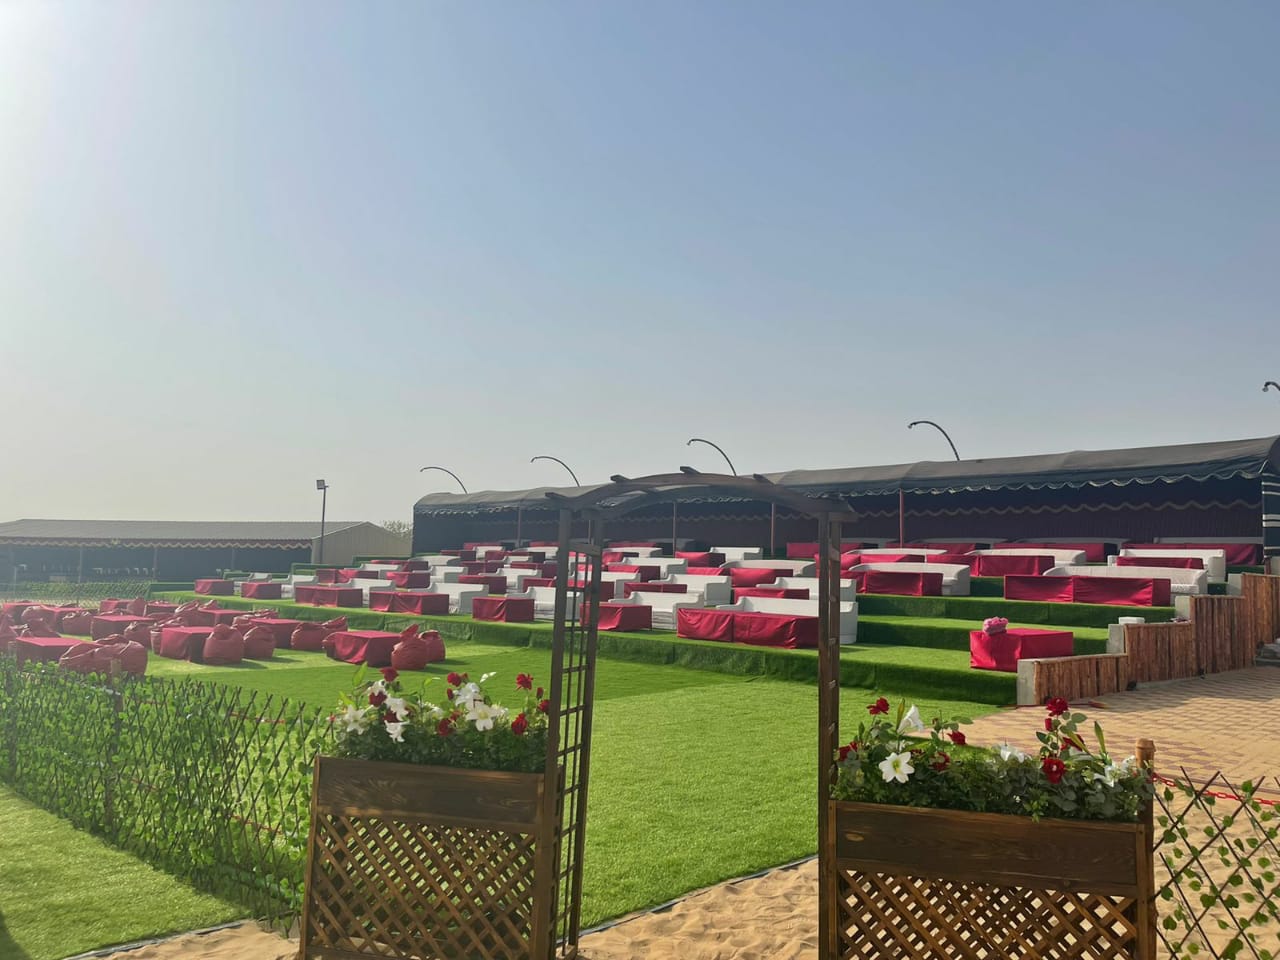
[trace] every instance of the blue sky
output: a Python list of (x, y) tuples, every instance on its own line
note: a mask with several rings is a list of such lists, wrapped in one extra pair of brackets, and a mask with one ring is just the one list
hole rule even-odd
[(564, 458), (584, 481), (719, 464), (714, 450), (684, 445), (693, 435), (715, 439), (743, 472), (949, 458), (943, 438), (905, 425), (918, 417), (941, 421), (965, 458), (1261, 436), (1280, 432), (1280, 395), (1259, 392), (1264, 379), (1280, 379), (1280, 60), (1280, 8), (1273, 4), (582, 2), (0, 2), (0, 389), (7, 454), (0, 476), (0, 517), (307, 519), (318, 511), (315, 477), (330, 480), (330, 515), (360, 519), (407, 518), (416, 497), (451, 485), (420, 465), (449, 465), (474, 490), (559, 483), (568, 476), (536, 453)]

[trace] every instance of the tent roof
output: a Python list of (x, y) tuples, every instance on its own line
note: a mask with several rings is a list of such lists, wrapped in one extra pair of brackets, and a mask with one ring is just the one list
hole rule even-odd
[[(232, 546), (285, 545), (308, 546), (320, 533), (320, 523), (316, 521), (261, 522), (253, 521), (150, 521), (22, 519), (0, 524), (0, 544), (31, 545), (124, 545), (212, 547)], [(326, 536), (365, 522), (326, 522)]]
[[(1280, 436), (1252, 439), (1098, 451), (1076, 451), (1032, 456), (954, 461), (925, 461), (909, 464), (813, 470), (797, 470), (763, 475), (771, 482), (811, 496), (892, 494), (902, 490), (908, 493), (1059, 488), (1259, 477), (1264, 473), (1280, 472)], [(431, 494), (417, 501), (415, 514), (467, 514), (516, 509), (554, 509), (556, 505), (546, 498), (548, 491), (568, 498), (583, 494), (605, 485), (579, 487), (540, 487), (519, 491), (485, 491), (468, 494)], [(690, 494), (685, 502), (742, 499)]]

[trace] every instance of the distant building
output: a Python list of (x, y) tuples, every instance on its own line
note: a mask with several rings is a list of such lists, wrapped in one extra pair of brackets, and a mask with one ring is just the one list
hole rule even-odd
[[(320, 562), (320, 524), (315, 521), (277, 522), (229, 521), (111, 521), (24, 519), (0, 524), (0, 582), (66, 580), (74, 582), (139, 576), (162, 581), (186, 581), (228, 570), (285, 573), (293, 563)], [(407, 556), (410, 546), (409, 536), (398, 536), (373, 523), (330, 521), (324, 526), (323, 563), (349, 564), (355, 556)]]

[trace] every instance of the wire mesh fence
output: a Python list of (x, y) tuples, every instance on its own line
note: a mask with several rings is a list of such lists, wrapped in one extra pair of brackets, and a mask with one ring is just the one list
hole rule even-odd
[(147, 595), (152, 583), (151, 579), (138, 579), (134, 578), (79, 583), (71, 582), (34, 582), (0, 583), (0, 601), (30, 600), (68, 604), (94, 604), (108, 598), (130, 598)]
[(0, 779), (26, 798), (200, 888), (239, 904), (251, 915), (287, 926), (301, 909), (313, 757), (329, 745), (329, 720), (317, 711), (286, 700), (215, 684), (154, 678), (129, 679), (79, 675), (50, 666), (19, 667), (11, 657), (0, 657)]

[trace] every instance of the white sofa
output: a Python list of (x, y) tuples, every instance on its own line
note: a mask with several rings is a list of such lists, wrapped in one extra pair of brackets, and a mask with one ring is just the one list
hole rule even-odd
[(1085, 552), (1070, 549), (1025, 547), (998, 547), (971, 551), (969, 555), (978, 556), (988, 555), (1023, 556), (1049, 556), (1053, 558), (1055, 564), (1067, 564), (1076, 565), (1085, 564), (1087, 558)]
[(713, 546), (710, 552), (722, 554), (725, 558), (726, 562), (763, 559), (763, 549), (758, 547), (720, 546)]
[(888, 563), (866, 563), (857, 565), (851, 568), (851, 572), (862, 570), (880, 570), (894, 572), (927, 573), (942, 573), (942, 594), (949, 596), (968, 596), (970, 592), (970, 583), (971, 571), (967, 565), (953, 564), (904, 562), (892, 562)]
[(357, 588), (361, 590), (364, 602), (367, 607), (370, 590), (384, 590), (395, 586), (390, 581), (380, 578), (353, 578), (351, 581), (335, 585), (346, 588)]
[[(816, 600), (819, 595), (819, 577), (780, 577), (772, 584), (764, 585), (768, 587), (777, 587), (787, 589), (809, 589), (809, 599)], [(848, 579), (840, 579), (840, 601), (852, 601), (856, 599), (856, 582)], [(901, 565), (892, 564), (893, 568)]]
[(658, 582), (684, 584), (687, 588), (684, 597), (697, 600), (700, 605), (710, 605), (729, 604), (733, 599), (731, 580), (726, 577), (716, 577), (687, 574), (673, 574)]
[(918, 555), (926, 556), (944, 555), (947, 551), (940, 548), (931, 548), (908, 546), (900, 548), (878, 548), (862, 550), (857, 549), (845, 551), (851, 553), (858, 553), (862, 557), (869, 558), (873, 563), (876, 556)]
[[(818, 601), (814, 599), (809, 600), (760, 597), (744, 597), (733, 604), (722, 605), (717, 609), (739, 612), (775, 613), (818, 617)], [(839, 640), (840, 644), (851, 644), (856, 641), (857, 627), (857, 604), (853, 602), (841, 602), (840, 607)]]
[(1208, 594), (1207, 570), (1155, 567), (1123, 567), (1111, 565), (1060, 565), (1050, 568), (1043, 576), (1067, 576), (1154, 579), (1169, 580), (1172, 596), (1184, 595), (1189, 596)]
[(773, 569), (782, 570), (790, 570), (792, 576), (814, 576), (816, 571), (816, 562), (808, 560), (774, 559), (742, 560), (727, 562), (725, 568)]
[(687, 560), (680, 558), (652, 556), (643, 558), (628, 558), (620, 563), (627, 565), (658, 567), (661, 576), (666, 576), (672, 574), (682, 574), (687, 572), (688, 564)]
[(298, 585), (307, 585), (314, 584), (318, 581), (315, 573), (307, 575), (291, 575), (281, 586), (281, 593), (282, 599), (295, 599), (295, 587)]
[(617, 552), (631, 554), (638, 558), (647, 558), (660, 556), (662, 551), (661, 547), (648, 547), (626, 546), (611, 547), (607, 546), (603, 550), (610, 552)]
[[(1209, 549), (1189, 548), (1167, 549), (1122, 548), (1119, 556), (1129, 558), (1191, 557), (1201, 559), (1209, 580), (1216, 582), (1225, 582), (1227, 570), (1225, 549)], [(1110, 557), (1108, 562), (1114, 565), (1116, 557)]]
[[(507, 596), (534, 600), (534, 616), (535, 620), (554, 621), (555, 613), (556, 588), (535, 586), (518, 593), (509, 593)], [(566, 594), (566, 617), (570, 620), (577, 620), (581, 593), (570, 589)]]
[(457, 614), (472, 615), (472, 603), (475, 598), (489, 596), (488, 591), (483, 584), (464, 584), (453, 582), (434, 582), (430, 592), (446, 594), (450, 597), (449, 610), (451, 614)]

